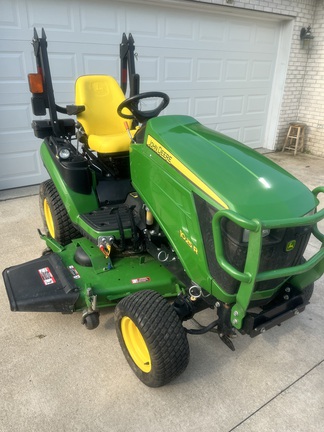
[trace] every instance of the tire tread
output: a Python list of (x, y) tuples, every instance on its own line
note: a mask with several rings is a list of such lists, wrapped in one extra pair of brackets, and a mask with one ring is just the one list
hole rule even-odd
[[(157, 292), (147, 290), (143, 290), (126, 297), (117, 305), (115, 314), (117, 334), (122, 348), (129, 363), (136, 375), (147, 385), (151, 387), (158, 387), (166, 384), (181, 374), (188, 365), (190, 353), (186, 334), (179, 318), (172, 306)], [(120, 321), (125, 315), (130, 317), (138, 327), (142, 334), (149, 349), (152, 363), (152, 372), (148, 374), (143, 373), (134, 363), (128, 353), (123, 340), (120, 329)]]
[(48, 227), (47, 227), (43, 208), (44, 200), (46, 199), (51, 209), (55, 230), (55, 238), (58, 242), (64, 246), (71, 242), (72, 239), (80, 237), (80, 234), (73, 225), (71, 220), (67, 212), (63, 202), (52, 180), (50, 179), (40, 184), (40, 208), (43, 221), (44, 225), (47, 235), (49, 235)]

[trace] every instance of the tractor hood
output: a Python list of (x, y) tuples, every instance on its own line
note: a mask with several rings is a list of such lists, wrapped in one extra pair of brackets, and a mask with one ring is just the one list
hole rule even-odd
[(256, 218), (264, 220), (299, 217), (305, 215), (316, 207), (317, 200), (307, 187), (286, 171), (265, 157), (235, 140), (212, 130), (204, 126), (191, 117), (187, 116), (164, 116), (149, 120), (146, 129), (145, 142), (148, 151), (152, 151), (152, 156), (160, 158), (161, 162), (170, 165), (184, 176), (195, 186), (207, 195), (210, 202), (214, 201), (215, 208), (228, 208), (248, 218)]

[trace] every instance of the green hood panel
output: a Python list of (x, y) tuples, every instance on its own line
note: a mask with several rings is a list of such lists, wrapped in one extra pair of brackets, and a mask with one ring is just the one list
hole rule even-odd
[[(169, 163), (168, 158), (169, 152), (187, 173), (192, 173), (194, 179), (198, 179), (220, 198), (216, 207), (222, 208), (219, 202), (224, 202), (228, 208), (248, 218), (257, 218), (263, 220), (298, 217), (307, 213), (317, 205), (316, 199), (306, 186), (290, 174), (265, 157), (237, 141), (203, 126), (193, 118), (188, 116), (163, 116), (149, 120), (146, 130), (145, 143), (149, 152), (156, 158), (160, 158), (162, 163)], [(151, 138), (164, 148), (157, 151), (149, 147)], [(202, 190), (201, 183), (193, 182)]]

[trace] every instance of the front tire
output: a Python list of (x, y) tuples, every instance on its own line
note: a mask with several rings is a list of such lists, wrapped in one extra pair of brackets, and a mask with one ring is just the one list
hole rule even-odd
[(161, 295), (154, 291), (140, 291), (126, 297), (117, 304), (115, 311), (115, 320), (117, 336), (125, 357), (136, 376), (146, 385), (150, 387), (159, 387), (168, 383), (182, 373), (188, 365), (190, 354), (186, 333), (178, 316), (173, 308)]
[(40, 209), (46, 233), (47, 234), (64, 246), (71, 242), (72, 239), (80, 237), (80, 233), (75, 229), (67, 212), (64, 205), (52, 180), (47, 180), (40, 185), (40, 190), (39, 194), (40, 198)]

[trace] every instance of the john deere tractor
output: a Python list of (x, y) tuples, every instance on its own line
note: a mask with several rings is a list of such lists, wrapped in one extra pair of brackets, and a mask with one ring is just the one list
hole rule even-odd
[[(12, 311), (80, 312), (82, 322), (88, 330), (98, 327), (100, 309), (115, 305), (115, 321), (118, 338), (127, 361), (139, 379), (150, 387), (165, 385), (185, 370), (189, 360), (188, 334), (215, 332), (228, 347), (234, 350), (232, 338), (238, 332), (253, 337), (304, 311), (312, 294), (314, 281), (320, 278), (324, 271), (324, 236), (316, 226), (324, 217), (324, 210), (317, 211), (318, 195), (324, 192), (324, 187), (318, 187), (312, 191), (291, 175), (263, 156), (235, 140), (208, 128), (190, 116), (178, 115), (157, 116), (170, 103), (167, 94), (156, 91), (141, 93), (139, 76), (135, 72), (133, 37), (124, 35), (120, 46), (121, 83), (106, 75), (82, 75), (75, 82), (75, 104), (63, 107), (55, 103), (44, 29), (40, 38), (34, 29), (33, 45), (37, 71), (29, 76), (33, 112), (36, 117), (48, 115), (48, 119), (36, 119), (32, 124), (36, 137), (41, 138), (40, 154), (50, 178), (40, 185), (40, 206), (46, 232), (38, 234), (47, 245), (41, 258), (6, 269), (3, 274)], [(214, 312), (214, 319), (208, 326), (183, 324), (208, 307)], [(302, 256), (312, 234), (320, 241), (321, 247), (308, 261)]]

